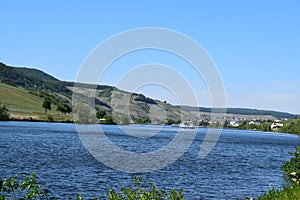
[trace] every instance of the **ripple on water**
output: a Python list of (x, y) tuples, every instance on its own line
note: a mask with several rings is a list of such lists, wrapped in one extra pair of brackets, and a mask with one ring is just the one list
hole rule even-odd
[[(298, 138), (292, 135), (273, 133), (264, 133), (256, 131), (223, 130), (218, 142), (209, 155), (202, 159), (197, 158), (206, 133), (206, 129), (198, 129), (198, 133), (187, 152), (171, 165), (164, 168), (150, 173), (138, 174), (146, 180), (151, 179), (158, 187), (167, 188), (184, 188), (186, 199), (234, 199), (249, 196), (258, 196), (269, 189), (269, 182), (278, 187), (283, 181), (280, 167), (284, 161), (289, 159), (288, 152), (293, 151), (299, 144)], [(73, 124), (59, 124), (16, 122), (0, 122), (0, 176), (4, 178), (11, 175), (24, 173), (29, 174), (33, 173), (37, 174), (40, 182), (46, 185), (58, 197), (62, 199), (74, 198), (80, 191), (86, 198), (98, 197), (105, 198), (109, 188), (119, 189), (125, 186), (130, 186), (132, 177), (136, 174), (123, 173), (107, 167), (95, 159), (83, 146)], [(175, 136), (177, 129), (170, 127), (144, 126), (130, 126), (125, 129), (137, 132), (161, 131), (151, 138), (135, 138), (124, 133), (116, 126), (103, 126), (102, 129), (110, 140), (121, 148), (135, 152), (147, 152), (156, 150), (169, 143)]]

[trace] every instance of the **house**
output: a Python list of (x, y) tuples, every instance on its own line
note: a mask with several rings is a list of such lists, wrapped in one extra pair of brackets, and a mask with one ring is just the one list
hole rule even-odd
[(247, 123), (250, 125), (253, 124), (253, 125), (260, 126), (261, 124), (261, 122), (253, 120)]
[(237, 119), (233, 119), (229, 121), (229, 126), (235, 127), (239, 127), (241, 121)]
[(271, 125), (271, 129), (274, 131), (276, 131), (280, 128), (284, 126), (283, 122), (280, 120), (274, 120), (274, 121)]

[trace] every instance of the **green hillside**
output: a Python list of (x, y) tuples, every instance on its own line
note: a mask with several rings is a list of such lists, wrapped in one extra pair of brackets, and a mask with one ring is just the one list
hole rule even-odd
[[(42, 106), (44, 99), (38, 96), (33, 94), (29, 91), (23, 88), (6, 84), (0, 82), (0, 102), (4, 103), (7, 107), (9, 111), (10, 115), (13, 119), (17, 119), (38, 120), (46, 120), (47, 116), (44, 110)], [(55, 120), (65, 120), (65, 118), (71, 118), (71, 115), (63, 116), (60, 112), (56, 111), (56, 106), (52, 104), (52, 109), (47, 114), (51, 114)]]
[[(71, 106), (72, 98), (72, 94), (76, 94), (76, 96), (80, 101), (87, 102), (95, 101), (95, 109), (104, 111), (109, 115), (114, 114), (116, 118), (122, 117), (124, 109), (124, 98), (129, 100), (129, 106), (130, 118), (137, 119), (141, 119), (148, 122), (151, 117), (153, 123), (164, 123), (168, 119), (178, 120), (183, 119), (188, 119), (196, 121), (202, 120), (198, 116), (209, 116), (212, 111), (211, 108), (183, 106), (173, 106), (167, 103), (152, 99), (141, 94), (130, 93), (111, 86), (102, 85), (80, 84), (80, 87), (76, 87), (73, 82), (69, 82), (61, 81), (54, 77), (44, 72), (37, 69), (20, 67), (14, 67), (8, 66), (0, 62), (0, 102), (5, 103), (7, 106), (11, 115), (14, 119), (27, 119), (32, 118), (38, 120), (48, 119), (42, 106), (44, 100), (49, 99), (52, 103), (52, 109), (46, 114), (51, 114), (55, 120), (73, 119), (71, 114), (65, 116), (56, 110), (57, 106), (62, 104)], [(227, 108), (226, 110), (228, 115), (240, 115), (252, 117), (263, 116), (268, 116), (274, 118), (294, 118), (297, 116), (288, 113), (262, 110), (238, 108)], [(213, 111), (217, 114), (225, 109), (213, 109)], [(92, 95), (94, 88), (96, 89), (96, 100)]]
[(66, 87), (68, 83), (59, 80), (50, 75), (43, 72), (39, 70), (31, 68), (18, 67), (14, 67), (8, 66), (2, 63), (0, 63), (0, 81), (7, 84), (15, 86), (19, 86), (27, 89), (36, 91), (43, 90), (49, 90), (49, 91), (61, 93), (70, 95), (72, 94), (70, 90)]

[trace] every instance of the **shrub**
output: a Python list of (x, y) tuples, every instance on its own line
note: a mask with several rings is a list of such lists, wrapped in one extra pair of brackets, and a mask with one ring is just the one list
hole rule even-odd
[(300, 180), (300, 148), (299, 146), (296, 150), (297, 151), (289, 154), (293, 155), (293, 156), (290, 160), (290, 161), (284, 163), (284, 164), (281, 168), (285, 173), (285, 177), (290, 184), (295, 185), (295, 184), (299, 186)]
[(285, 162), (281, 168), (285, 173), (285, 177), (289, 183), (288, 185), (284, 185), (282, 190), (276, 190), (273, 186), (272, 189), (263, 195), (258, 198), (260, 200), (288, 200), (292, 199), (295, 200), (300, 200), (300, 183), (299, 185), (300, 179), (300, 147), (298, 147), (294, 153), (290, 153), (294, 156), (287, 162)]
[[(33, 200), (37, 199), (42, 200), (54, 200), (56, 199), (49, 190), (45, 189), (44, 186), (39, 184), (34, 174), (30, 176), (23, 175), (23, 179), (18, 179), (18, 176), (13, 176), (8, 179), (0, 180), (0, 200), (5, 200), (7, 196), (8, 199), (21, 200)], [(178, 191), (178, 192), (172, 189), (168, 192), (165, 190), (157, 188), (150, 180), (149, 183), (146, 187), (143, 187), (143, 182), (141, 178), (134, 177), (133, 181), (134, 185), (133, 187), (122, 188), (120, 192), (118, 193), (111, 189), (109, 190), (108, 199), (111, 200), (158, 200), (163, 199), (168, 200), (184, 200), (183, 190)], [(80, 193), (76, 197), (77, 200), (83, 200), (85, 199)], [(97, 200), (96, 196), (93, 200)]]
[(19, 180), (17, 176), (12, 176), (8, 179), (0, 180), (0, 200), (5, 200), (7, 196), (10, 199), (17, 199), (32, 200), (36, 199), (45, 200), (50, 200), (54, 199), (54, 198), (49, 190), (45, 189), (44, 186), (39, 185), (36, 179), (36, 175), (32, 174), (34, 175), (29, 176), (23, 175), (23, 179)]
[(153, 200), (157, 199), (158, 200), (162, 199), (177, 200), (182, 200), (184, 199), (183, 190), (178, 191), (178, 192), (173, 189), (172, 189), (168, 192), (165, 190), (157, 188), (152, 182), (153, 181), (149, 181), (148, 185), (147, 185), (143, 187), (143, 180), (139, 177), (135, 177), (134, 176), (133, 181), (134, 186), (132, 187), (125, 187), (120, 189), (122, 190), (118, 193), (111, 189), (109, 190), (108, 199), (111, 200), (127, 200), (125, 199), (132, 200), (138, 200), (136, 199), (145, 200)]
[(8, 110), (6, 106), (6, 105), (0, 102), (0, 120), (9, 120), (9, 115)]
[(47, 117), (48, 122), (54, 122), (54, 117), (50, 114), (48, 114)]

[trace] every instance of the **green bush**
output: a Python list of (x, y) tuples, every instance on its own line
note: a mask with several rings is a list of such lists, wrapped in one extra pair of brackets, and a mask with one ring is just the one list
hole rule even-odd
[(169, 191), (157, 188), (152, 182), (153, 181), (149, 181), (148, 185), (143, 186), (143, 180), (139, 177), (134, 177), (133, 181), (134, 187), (129, 187), (121, 188), (121, 191), (118, 193), (111, 189), (109, 190), (108, 199), (111, 200), (138, 200), (136, 199), (143, 200), (158, 200), (162, 199), (177, 200), (182, 200), (184, 199), (183, 190), (178, 191), (178, 192), (173, 189)]
[(259, 197), (258, 200), (300, 200), (300, 186), (283, 186), (283, 189), (281, 190), (276, 190), (273, 186), (272, 188), (269, 192)]
[[(42, 185), (39, 184), (36, 178), (34, 174), (30, 176), (23, 175), (23, 179), (18, 179), (18, 176), (13, 176), (7, 179), (1, 180), (0, 178), (0, 200), (7, 200), (5, 199), (14, 200), (37, 200), (35, 199), (44, 200), (54, 200), (56, 199), (51, 192)], [(134, 187), (125, 187), (120, 190), (120, 192), (116, 192), (112, 189), (109, 190), (108, 199), (111, 200), (159, 200), (163, 199), (168, 200), (184, 200), (183, 190), (178, 191), (178, 192), (172, 189), (168, 192), (165, 190), (157, 188), (150, 180), (148, 184), (144, 186), (142, 179), (139, 177), (134, 177), (133, 181)], [(85, 199), (80, 193), (76, 197), (77, 200), (83, 200)], [(93, 200), (97, 200), (96, 196)]]
[(279, 130), (280, 132), (289, 133), (300, 135), (300, 117), (298, 117), (298, 118), (291, 121), (286, 122), (283, 127), (282, 126)]
[(54, 122), (54, 117), (50, 114), (48, 114), (47, 117), (48, 122)]
[(298, 185), (299, 187), (300, 179), (300, 148), (299, 146), (296, 150), (297, 151), (289, 154), (293, 155), (293, 156), (290, 160), (290, 161), (284, 163), (284, 164), (281, 168), (285, 173), (285, 177), (289, 183), (293, 185)]
[(4, 104), (0, 102), (0, 120), (9, 120), (10, 117), (9, 116), (8, 110), (5, 104)]
[(284, 185), (282, 190), (276, 190), (273, 186), (272, 189), (263, 195), (258, 198), (260, 200), (300, 200), (300, 151), (300, 147), (298, 147), (294, 153), (290, 153), (294, 156), (287, 162), (285, 162), (281, 168), (285, 173), (284, 175), (286, 179), (289, 183), (288, 185)]
[(17, 200), (33, 200), (37, 199), (44, 200), (50, 200), (54, 199), (54, 198), (50, 191), (44, 188), (44, 186), (39, 185), (36, 179), (36, 177), (34, 174), (30, 176), (23, 175), (23, 179), (19, 180), (17, 176), (12, 176), (8, 179), (0, 180), (0, 200), (10, 199)]

